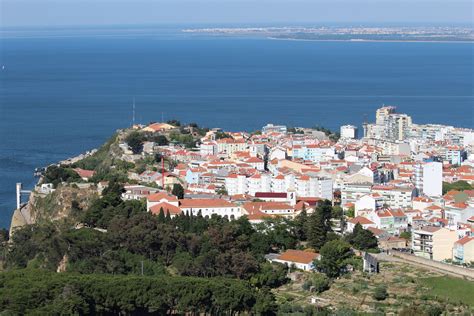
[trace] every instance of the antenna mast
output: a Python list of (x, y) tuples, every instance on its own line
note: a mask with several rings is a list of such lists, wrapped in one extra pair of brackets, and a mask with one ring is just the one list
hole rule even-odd
[(135, 96), (133, 99), (133, 104), (132, 119), (132, 128), (135, 124)]

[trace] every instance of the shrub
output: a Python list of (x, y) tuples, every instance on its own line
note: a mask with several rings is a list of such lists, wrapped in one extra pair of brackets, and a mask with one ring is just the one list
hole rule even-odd
[(386, 286), (382, 285), (380, 285), (376, 287), (372, 296), (375, 300), (380, 301), (385, 300), (388, 296), (388, 294)]
[(330, 281), (328, 277), (324, 275), (320, 274), (315, 274), (312, 278), (312, 282), (313, 290), (318, 293), (321, 293), (329, 289), (330, 287)]

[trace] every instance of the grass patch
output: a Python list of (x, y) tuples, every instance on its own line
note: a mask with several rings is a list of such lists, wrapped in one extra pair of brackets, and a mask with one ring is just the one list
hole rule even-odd
[(460, 302), (470, 306), (474, 306), (474, 282), (469, 281), (461, 279), (443, 276), (444, 277), (433, 277), (420, 279), (421, 284), (429, 289), (429, 294), (441, 297), (455, 303)]

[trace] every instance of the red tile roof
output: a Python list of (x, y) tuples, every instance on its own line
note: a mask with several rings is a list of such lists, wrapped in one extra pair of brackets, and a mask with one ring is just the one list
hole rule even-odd
[(277, 259), (284, 261), (308, 264), (315, 260), (315, 259), (319, 257), (318, 253), (306, 251), (296, 250), (289, 249), (280, 255)]
[(466, 236), (462, 238), (455, 242), (455, 243), (460, 245), (464, 245), (472, 241), (474, 241), (474, 237)]
[(160, 210), (163, 209), (165, 216), (169, 211), (170, 215), (177, 215), (181, 213), (182, 212), (180, 208), (166, 202), (162, 202), (160, 203), (155, 205), (150, 208), (150, 212), (155, 215), (159, 214)]
[(180, 201), (179, 199), (180, 207), (183, 208), (212, 208), (231, 207), (235, 207), (236, 205), (225, 200), (219, 199), (181, 199)]
[(74, 168), (76, 169), (72, 169), (82, 178), (86, 178), (87, 179), (93, 177), (95, 173), (95, 171), (91, 170), (87, 170), (79, 168)]
[(362, 225), (368, 225), (373, 224), (375, 223), (366, 218), (361, 216), (357, 216), (357, 217), (350, 219), (349, 222), (353, 224), (357, 224), (358, 223)]
[(256, 198), (287, 198), (287, 193), (271, 192), (256, 192), (255, 195)]
[(159, 193), (152, 194), (146, 197), (149, 202), (159, 202), (164, 199), (168, 201), (169, 202), (174, 202), (178, 201), (177, 197), (173, 195), (169, 195), (168, 193), (164, 192), (157, 192)]

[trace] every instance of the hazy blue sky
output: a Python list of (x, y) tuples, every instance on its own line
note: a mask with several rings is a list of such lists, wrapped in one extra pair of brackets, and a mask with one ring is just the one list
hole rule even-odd
[(360, 22), (381, 23), (385, 22), (420, 23), (473, 23), (473, 0), (0, 0), (0, 26), (16, 26), (39, 25), (43, 26), (66, 25), (128, 24), (171, 23), (207, 23), (211, 24), (232, 23), (291, 23)]

